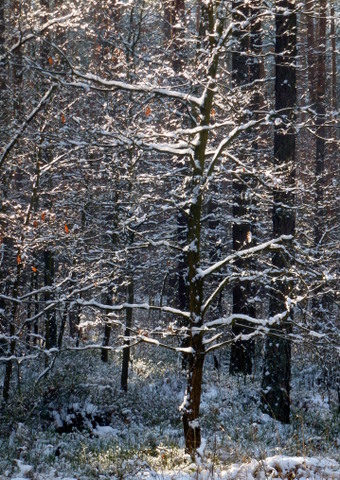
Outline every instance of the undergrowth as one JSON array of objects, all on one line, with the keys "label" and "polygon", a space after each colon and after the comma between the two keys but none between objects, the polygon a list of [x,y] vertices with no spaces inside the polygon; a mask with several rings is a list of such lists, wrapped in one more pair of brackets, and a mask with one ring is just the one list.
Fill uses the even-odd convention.
[{"label": "undergrowth", "polygon": [[77,475],[83,479],[136,479],[140,472],[158,472],[160,480],[167,471],[186,471],[188,475],[205,471],[206,478],[213,478],[216,472],[234,463],[250,462],[254,459],[261,460],[279,454],[308,457],[323,456],[339,460],[340,432],[340,421],[336,403],[317,385],[306,385],[303,369],[296,369],[293,385],[291,425],[282,425],[261,412],[259,401],[259,378],[229,377],[226,354],[219,371],[214,370],[211,359],[207,359],[203,388],[201,414],[205,449],[195,465],[185,453],[178,405],[182,402],[185,385],[180,359],[174,354],[155,349],[151,351],[142,347],[135,350],[132,361],[128,392],[120,391],[120,357],[112,357],[107,365],[100,361],[98,352],[67,353],[58,358],[50,374],[37,383],[33,373],[20,386],[20,395],[13,386],[11,403],[1,409],[0,464],[0,478],[10,478],[17,470],[19,460],[34,467],[27,475],[40,480],[49,472]]}]

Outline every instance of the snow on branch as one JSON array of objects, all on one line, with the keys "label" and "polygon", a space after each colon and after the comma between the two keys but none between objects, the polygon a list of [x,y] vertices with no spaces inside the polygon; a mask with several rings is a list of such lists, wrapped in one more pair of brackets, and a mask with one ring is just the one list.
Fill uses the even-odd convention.
[{"label": "snow on branch", "polygon": [[22,45],[30,40],[35,39],[44,32],[52,26],[64,23],[69,20],[73,17],[75,17],[75,13],[73,12],[69,14],[62,17],[57,18],[53,18],[45,23],[39,28],[38,28],[32,32],[21,35],[17,41],[11,46],[11,48],[6,51],[6,53],[0,56],[0,62],[4,61],[9,55]]},{"label": "snow on branch", "polygon": [[52,94],[56,87],[56,84],[53,84],[48,90],[38,104],[27,117],[17,131],[14,136],[8,144],[4,147],[3,151],[0,156],[0,170],[4,163],[6,158],[17,141],[21,136],[25,130],[29,123],[38,113]]},{"label": "snow on branch", "polygon": [[245,314],[233,314],[226,317],[222,317],[218,319],[205,323],[204,327],[209,329],[223,326],[227,326],[231,325],[235,321],[240,320],[248,323],[265,327],[272,326],[279,323],[286,318],[290,311],[286,310],[274,316],[267,319],[255,318]]},{"label": "snow on branch", "polygon": [[[133,84],[117,80],[107,80],[100,77],[100,76],[89,73],[85,74],[73,68],[73,74],[78,77],[91,83],[97,83],[111,90],[121,90],[129,92],[142,93],[146,93],[180,100],[194,104],[199,107],[202,105],[202,97],[199,97],[174,90],[166,88],[161,88],[155,85],[137,84]],[[80,83],[78,87],[85,88],[84,83]],[[78,86],[74,81],[71,85]]]},{"label": "snow on branch", "polygon": [[123,303],[118,305],[111,305],[103,304],[94,300],[87,301],[82,299],[78,299],[74,302],[83,306],[94,307],[105,311],[112,312],[108,314],[109,317],[114,314],[113,312],[128,309],[133,309],[152,310],[159,311],[181,316],[186,318],[190,318],[190,313],[181,310],[166,306],[160,307],[161,306],[150,305],[146,303],[136,304],[127,303]]},{"label": "snow on branch", "polygon": [[257,125],[261,124],[264,121],[262,120],[251,120],[247,123],[236,126],[228,135],[227,137],[222,140],[218,146],[213,154],[213,157],[208,168],[207,173],[207,178],[209,178],[213,171],[215,166],[216,162],[225,148],[236,138],[240,135],[240,133],[244,132]]},{"label": "snow on branch", "polygon": [[[277,238],[253,247],[236,252],[230,255],[209,267],[204,270],[202,269],[198,269],[197,278],[204,278],[218,271],[226,265],[231,262],[239,258],[246,257],[250,255],[275,248],[280,247],[281,242],[292,240],[294,236],[290,235],[283,235]],[[219,293],[229,281],[229,277],[223,279],[202,307],[202,314],[204,314],[209,306]]]},{"label": "snow on branch", "polygon": [[238,258],[246,257],[253,254],[266,250],[274,248],[279,244],[285,241],[289,241],[293,239],[293,235],[282,235],[279,237],[247,249],[242,250],[229,255],[225,258],[209,267],[204,270],[202,269],[198,269],[197,277],[204,278],[211,274],[216,272],[224,266],[230,262]]}]

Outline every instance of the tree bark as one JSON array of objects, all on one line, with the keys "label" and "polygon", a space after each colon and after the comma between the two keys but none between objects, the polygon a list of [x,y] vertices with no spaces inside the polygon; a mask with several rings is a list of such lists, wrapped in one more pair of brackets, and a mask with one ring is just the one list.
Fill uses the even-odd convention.
[{"label": "tree bark", "polygon": [[[130,341],[129,339],[133,322],[133,312],[132,308],[126,308],[126,326],[124,336],[125,337],[124,341],[123,358],[122,362],[121,385],[121,390],[128,391],[128,376],[129,372],[130,352]],[[134,284],[132,277],[128,285],[127,290],[128,303],[131,304],[134,302]]]},{"label": "tree bark", "polygon": [[[53,300],[53,296],[51,290],[54,284],[55,270],[55,261],[53,252],[49,250],[44,250],[44,272],[45,286],[48,287],[45,292],[44,297],[46,307],[48,307],[50,302]],[[46,314],[45,327],[45,333],[46,349],[48,350],[57,346],[57,327],[56,310],[54,306],[47,310]]]},{"label": "tree bark", "polygon": [[[291,0],[277,0],[276,5],[276,14],[275,18],[276,32],[276,43],[275,47],[276,61],[275,98],[276,109],[280,116],[274,131],[274,170],[282,187],[273,189],[273,209],[272,213],[274,238],[283,235],[294,235],[295,229],[294,191],[295,181],[295,133],[293,125],[296,100],[296,21],[295,2]],[[275,326],[271,327],[265,346],[264,368],[262,383],[262,407],[264,412],[284,423],[289,423],[290,411],[291,346],[289,336],[291,332],[291,324],[289,320],[289,311],[283,318],[278,317]],[[292,245],[287,245],[286,249],[277,251],[272,258],[273,271],[276,272],[276,280],[270,294],[269,312],[271,317],[281,314],[287,310],[286,301],[292,289],[292,281],[290,277],[290,268],[293,256]]]},{"label": "tree bark", "polygon": [[314,43],[312,48],[317,49],[318,52],[315,59],[316,63],[312,68],[311,73],[316,79],[316,89],[311,92],[312,108],[315,109],[317,115],[316,122],[316,149],[315,172],[315,241],[317,250],[322,239],[325,228],[325,216],[324,193],[326,184],[325,177],[326,130],[324,125],[326,109],[325,101],[326,89],[326,28],[327,0],[319,0],[319,25],[317,37],[318,41]]},{"label": "tree bark", "polygon": [[[201,430],[199,422],[199,414],[203,369],[205,354],[205,350],[201,328],[203,324],[203,292],[204,280],[199,274],[201,258],[201,231],[203,196],[202,182],[204,181],[204,172],[206,157],[206,152],[209,135],[208,129],[202,129],[195,147],[192,166],[191,193],[188,222],[188,239],[187,252],[188,274],[189,306],[190,318],[188,323],[189,331],[188,347],[191,349],[188,353],[188,365],[186,395],[182,407],[182,416],[186,450],[194,460],[197,450],[201,444]],[[211,113],[215,89],[215,81],[219,59],[219,55],[215,54],[209,62],[209,68],[207,73],[204,100],[200,109],[200,127],[210,126],[211,118]],[[201,7],[205,9],[204,16],[207,20],[206,30],[208,34],[209,52],[214,52],[217,40],[221,35],[223,28],[223,22],[215,16],[215,6],[212,1]]]},{"label": "tree bark", "polygon": [[[255,57],[255,49],[258,50],[259,24],[256,18],[256,12],[243,0],[233,1],[233,20],[237,26],[234,36],[238,43],[232,55],[232,79],[235,87],[241,87],[260,78],[260,64]],[[245,174],[238,171],[233,180],[233,224],[232,231],[234,252],[252,246],[253,242],[252,224],[250,214],[252,203],[247,192],[250,187],[251,179]],[[233,375],[240,373],[246,375],[251,373],[254,353],[254,340],[245,341],[237,339],[231,346],[229,372]],[[250,303],[253,291],[253,287],[250,281],[240,279],[233,287],[233,314],[244,314],[255,318],[256,312],[255,305]],[[247,323],[238,321],[232,324],[232,332],[235,337],[241,334],[249,334],[251,331]],[[240,274],[249,267],[249,259],[240,259],[235,262],[235,267]],[[258,105],[257,95],[254,95],[249,105],[250,109],[255,109]],[[244,162],[246,152],[240,146],[239,154]],[[243,22],[250,19],[250,26],[243,27]],[[241,138],[245,139],[250,134],[244,134]],[[244,90],[249,95],[248,91]]]},{"label": "tree bark", "polygon": [[[101,351],[101,360],[105,363],[107,363],[109,358],[109,351],[107,347],[109,346],[111,333],[111,326],[107,321],[104,326],[104,333],[102,345],[103,347]],[[106,302],[108,305],[112,305],[112,288],[109,284],[108,291],[106,297]]]}]

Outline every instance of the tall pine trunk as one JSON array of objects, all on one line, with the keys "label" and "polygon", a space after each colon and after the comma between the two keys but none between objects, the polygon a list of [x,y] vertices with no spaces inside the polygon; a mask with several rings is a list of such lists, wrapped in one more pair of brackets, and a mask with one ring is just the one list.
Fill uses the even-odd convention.
[{"label": "tall pine trunk", "polygon": [[[234,87],[241,87],[260,78],[260,64],[257,57],[260,46],[260,26],[256,10],[258,2],[254,1],[251,8],[248,2],[238,0],[233,2],[233,19],[236,25],[234,36],[237,41],[236,49],[232,55],[232,75]],[[246,174],[241,172],[235,167],[236,172],[233,179],[233,226],[232,231],[234,252],[253,246],[253,237],[251,215],[253,204],[247,191],[252,187],[251,183],[252,179]],[[237,339],[232,345],[231,349],[229,370],[231,374],[241,373],[246,375],[252,372],[254,349],[253,339],[245,341]],[[257,316],[254,304],[250,302],[254,289],[251,281],[240,279],[233,287],[233,314],[243,314],[253,317]],[[248,334],[252,331],[246,321],[238,321],[232,324],[232,332],[235,337],[241,334]],[[238,259],[234,264],[241,277],[243,271],[249,268],[250,259]],[[253,110],[258,109],[258,96],[255,92],[251,98],[249,107]],[[239,158],[244,162],[249,154],[246,148],[239,147]],[[248,136],[253,134],[244,133],[241,137],[241,143]],[[249,20],[250,24],[245,26],[245,19]],[[243,89],[250,96],[249,89]],[[255,142],[253,142],[253,149],[255,152]]]},{"label": "tall pine trunk", "polygon": [[[272,213],[274,238],[284,235],[294,235],[295,229],[295,212],[294,208],[295,198],[294,190],[295,182],[295,150],[294,109],[296,102],[296,23],[295,0],[276,0],[275,24],[276,28],[275,65],[276,74],[275,83],[275,104],[279,116],[275,124],[274,139],[274,172],[276,173],[279,187],[274,188],[273,195],[273,209]],[[273,272],[276,276],[276,280],[270,292],[269,313],[271,318],[277,316],[275,324],[271,327],[266,340],[262,386],[262,407],[264,411],[274,418],[284,423],[289,423],[290,411],[291,346],[289,336],[291,332],[290,313],[280,316],[287,308],[287,300],[292,289],[292,281],[290,268],[292,264],[293,248],[291,244],[273,254],[272,260]]]}]

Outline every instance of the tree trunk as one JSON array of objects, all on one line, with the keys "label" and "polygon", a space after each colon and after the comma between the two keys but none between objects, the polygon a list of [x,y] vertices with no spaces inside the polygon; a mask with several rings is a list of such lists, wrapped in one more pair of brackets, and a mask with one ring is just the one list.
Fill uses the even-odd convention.
[{"label": "tree trunk", "polygon": [[[9,342],[8,355],[9,358],[6,362],[3,389],[3,398],[6,403],[9,399],[10,385],[12,376],[13,368],[13,362],[15,361],[10,358],[14,356],[16,348],[16,335],[15,322],[17,314],[18,303],[13,301],[13,305],[11,310],[9,326],[9,332],[10,338]],[[17,298],[18,297],[20,280],[22,271],[22,263],[18,262],[15,282],[14,283],[12,297]],[[20,256],[20,254],[17,255]]]},{"label": "tree trunk", "polygon": [[[125,348],[123,350],[122,368],[121,379],[121,389],[127,392],[128,386],[128,375],[129,371],[130,351],[130,341],[129,339],[133,322],[133,312],[132,308],[126,308],[126,327],[124,335],[125,339],[124,340],[124,344]],[[132,277],[130,281],[127,288],[128,298],[128,303],[131,304],[134,302],[134,283]]]},{"label": "tree trunk", "polygon": [[[44,269],[45,286],[48,287],[45,292],[44,296],[45,304],[45,308],[49,307],[49,303],[53,300],[53,296],[51,292],[51,288],[54,284],[55,270],[55,263],[53,251],[47,250],[44,253],[44,263],[45,271]],[[57,327],[56,310],[54,306],[49,308],[46,313],[45,328],[46,349],[48,350],[57,346]]]},{"label": "tree trunk", "polygon": [[[327,185],[326,178],[325,160],[326,152],[326,140],[327,132],[324,124],[326,111],[326,34],[327,0],[311,0],[307,3],[308,7],[307,28],[308,64],[309,86],[309,96],[311,107],[316,113],[315,124],[315,141],[312,159],[314,162],[314,233],[315,253],[316,261],[320,261],[323,257],[323,244],[327,239],[324,233],[327,229],[326,199],[324,197]],[[326,302],[326,296],[322,294],[321,287],[315,290],[312,302],[312,310],[315,317],[318,328],[323,328],[325,318]]]},{"label": "tree trunk", "polygon": [[317,112],[316,125],[316,150],[315,173],[315,238],[316,248],[318,248],[323,236],[323,233],[326,227],[325,222],[325,216],[324,193],[326,183],[325,180],[325,161],[326,139],[326,129],[324,125],[326,109],[325,101],[326,89],[326,28],[327,0],[320,0],[318,37],[318,41],[314,43],[313,48],[318,50],[316,61],[316,65],[311,70],[312,75],[316,77],[316,90],[311,92],[312,108]]},{"label": "tree trunk", "polygon": [[[111,327],[110,323],[106,322],[104,326],[104,333],[102,345],[103,347],[101,351],[101,360],[105,363],[107,363],[109,358],[109,352],[108,348],[104,348],[109,346],[110,339],[111,333]],[[112,305],[112,295],[113,293],[112,286],[109,285],[108,290],[106,297],[106,302],[108,305]]]},{"label": "tree trunk", "polygon": [[[234,36],[239,43],[232,55],[232,76],[235,87],[243,86],[260,78],[260,63],[257,57],[260,49],[260,31],[261,25],[255,10],[259,2],[252,2],[252,8],[243,0],[233,1],[233,19],[237,26]],[[233,225],[232,230],[234,251],[238,251],[244,248],[250,248],[253,244],[253,233],[251,214],[253,203],[247,193],[250,188],[251,178],[238,170],[233,179]],[[229,371],[232,375],[241,373],[245,375],[251,374],[254,354],[254,340],[236,340],[231,346]],[[233,314],[244,314],[255,318],[256,312],[254,304],[250,302],[254,289],[250,281],[240,279],[233,287]],[[235,337],[241,334],[248,334],[252,331],[246,321],[238,322],[232,324],[232,332]],[[248,259],[238,259],[234,265],[240,275],[248,268],[250,263]],[[250,102],[249,109],[254,110],[259,109],[259,101],[258,94],[254,93]],[[240,146],[239,155],[244,163],[250,152]],[[245,19],[250,19],[250,27],[241,27]],[[253,134],[242,134],[241,141],[247,137]],[[253,140],[253,152],[256,152],[256,142]]]},{"label": "tree trunk", "polygon": [[199,416],[203,370],[204,360],[204,347],[202,339],[202,334],[198,334],[190,338],[190,342],[193,352],[189,357],[188,361],[187,380],[187,389],[184,401],[181,407],[183,414],[183,424],[186,450],[194,459],[197,448],[199,448],[201,444],[201,430],[199,422]]},{"label": "tree trunk", "polygon": [[[192,175],[190,193],[191,200],[189,204],[187,257],[188,271],[188,289],[190,318],[188,322],[189,336],[188,368],[186,394],[182,407],[182,417],[184,430],[186,450],[194,460],[197,450],[201,444],[201,430],[199,422],[199,410],[201,398],[201,389],[205,351],[201,329],[203,325],[203,290],[204,280],[199,274],[201,258],[201,231],[203,196],[202,182],[204,178],[207,145],[209,136],[209,132],[206,128],[202,128],[195,143],[194,158],[192,164]],[[204,98],[200,110],[199,126],[205,127],[211,124],[211,113],[215,89],[215,81],[219,58],[219,54],[215,54],[209,62]],[[214,15],[216,6],[213,1],[208,4],[202,5],[202,18],[206,18],[206,38],[211,54],[215,51],[217,40],[221,36],[223,28],[223,22]]]},{"label": "tree trunk", "polygon": [[[203,303],[203,280],[196,276],[200,263],[201,211],[202,213],[202,195],[199,193],[190,208],[188,231],[188,244],[189,246],[187,258],[188,263],[189,301],[190,318],[189,335],[187,345],[191,350],[187,359],[187,384],[185,398],[181,408],[184,431],[186,450],[194,460],[196,451],[201,446],[201,430],[199,422],[199,412],[204,359],[204,347],[202,333],[196,333],[195,328],[199,329],[203,323],[201,307]],[[199,186],[200,178],[202,177],[203,169],[197,168],[194,173],[192,192]],[[199,147],[197,148],[198,160],[201,156],[199,164],[203,167],[204,161],[204,156],[200,155],[205,151],[205,145],[203,145],[203,151],[199,152]]]},{"label": "tree trunk", "polygon": [[[274,171],[279,177],[282,187],[273,189],[273,232],[274,238],[283,235],[294,235],[295,229],[294,195],[295,177],[295,134],[292,124],[294,120],[294,114],[293,110],[296,103],[296,22],[295,1],[289,0],[277,0],[276,5],[276,43],[275,47],[276,63],[275,96],[276,109],[280,114],[280,119],[275,128],[274,135]],[[288,336],[291,332],[291,325],[289,319],[289,311],[283,318],[279,317],[267,336],[265,348],[264,367],[262,383],[262,407],[264,412],[284,423],[289,423],[290,409],[291,346]],[[289,268],[292,263],[292,245],[287,245],[286,249],[277,251],[272,258],[272,265],[277,278],[270,294],[269,312],[271,317],[281,314],[287,310],[286,301],[290,294],[292,287],[292,282],[289,276]]]}]

